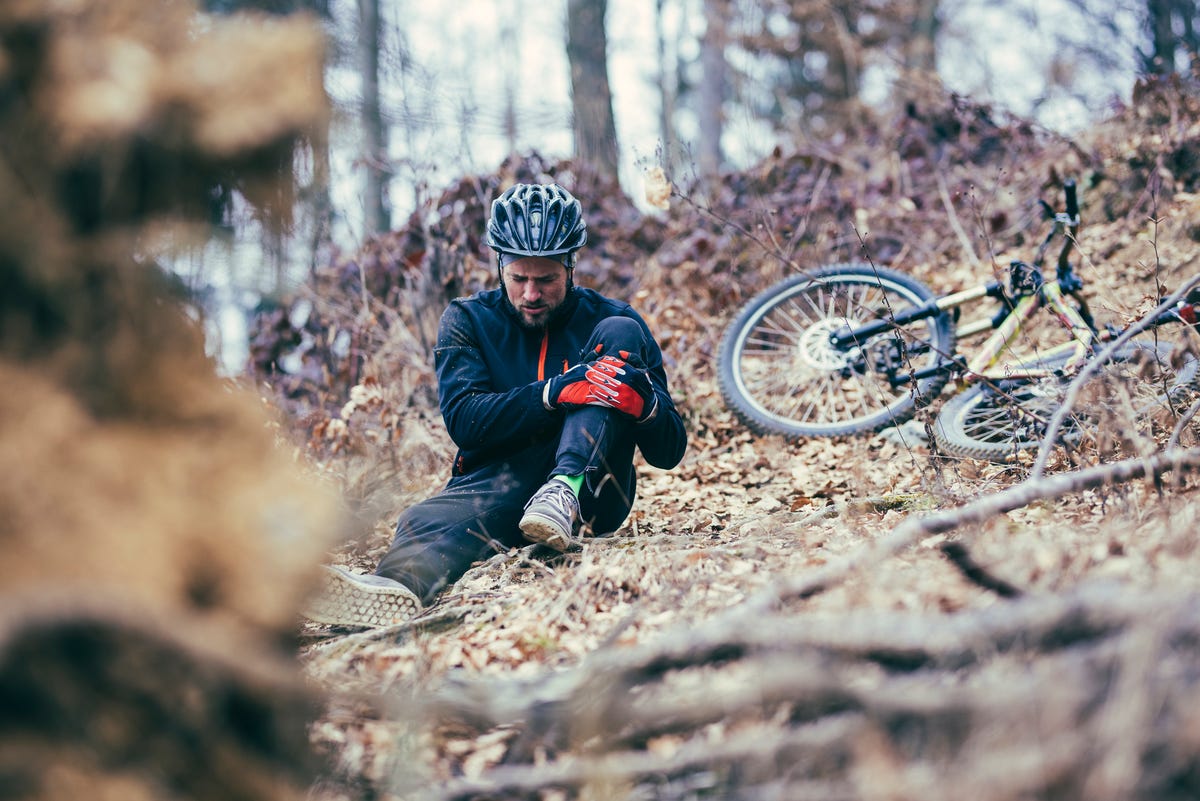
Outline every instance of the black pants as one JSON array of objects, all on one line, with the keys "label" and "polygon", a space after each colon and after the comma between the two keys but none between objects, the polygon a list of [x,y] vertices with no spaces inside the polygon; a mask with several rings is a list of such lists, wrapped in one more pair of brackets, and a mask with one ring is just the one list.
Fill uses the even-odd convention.
[{"label": "black pants", "polygon": [[[580,498],[582,519],[595,535],[614,532],[627,518],[635,496],[633,420],[610,408],[588,406],[565,414],[560,436],[512,454],[508,459],[484,466],[465,475],[453,477],[440,493],[409,508],[399,518],[393,543],[375,573],[402,582],[429,603],[477,561],[510,548],[527,544],[517,526],[527,501],[554,474],[585,476]],[[607,351],[626,350],[644,356],[645,339],[641,327],[626,318],[608,318],[597,325],[584,352],[603,342]]]}]

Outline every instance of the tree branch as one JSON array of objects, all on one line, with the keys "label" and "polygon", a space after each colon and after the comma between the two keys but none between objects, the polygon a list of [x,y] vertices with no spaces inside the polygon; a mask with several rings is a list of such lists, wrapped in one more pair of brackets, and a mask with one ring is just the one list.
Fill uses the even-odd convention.
[{"label": "tree branch", "polygon": [[1065,398],[1051,419],[1042,440],[1037,457],[1029,475],[1029,480],[1042,479],[1050,455],[1054,448],[1064,421],[1074,408],[1082,387],[1104,367],[1114,354],[1135,336],[1152,327],[1163,312],[1172,307],[1200,282],[1199,273],[1163,301],[1151,312],[1125,329],[1120,336],[1110,342],[1085,364],[1078,375],[1071,381]]},{"label": "tree branch", "polygon": [[747,601],[748,607],[759,611],[777,606],[782,601],[806,598],[821,592],[855,572],[874,565],[928,536],[952,530],[965,525],[978,523],[1038,501],[1098,487],[1123,483],[1150,475],[1157,475],[1172,470],[1194,470],[1200,467],[1200,447],[1166,452],[1149,458],[1137,458],[1048,477],[1037,481],[1030,478],[1022,483],[955,508],[920,517],[909,517],[888,534],[876,540],[873,546],[857,554],[828,565],[812,574],[780,582]]}]

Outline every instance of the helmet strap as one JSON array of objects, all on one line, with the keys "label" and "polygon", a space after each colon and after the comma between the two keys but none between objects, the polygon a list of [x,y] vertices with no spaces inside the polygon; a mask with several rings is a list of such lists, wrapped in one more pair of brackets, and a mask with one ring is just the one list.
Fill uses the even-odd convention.
[{"label": "helmet strap", "polygon": [[[575,286],[573,281],[575,254],[571,253],[570,265],[563,264],[567,267],[566,286],[566,290],[564,296],[564,301],[572,295]],[[498,279],[502,290],[501,294],[502,302],[509,310],[515,313],[516,309],[509,300],[503,274],[503,264],[498,267]]]},{"label": "helmet strap", "polygon": [[[575,265],[577,257],[577,252],[573,252],[539,256],[543,258],[548,258],[562,263],[568,270],[572,270]],[[502,268],[511,263],[528,256],[500,251],[497,251],[497,258],[498,266]]]}]

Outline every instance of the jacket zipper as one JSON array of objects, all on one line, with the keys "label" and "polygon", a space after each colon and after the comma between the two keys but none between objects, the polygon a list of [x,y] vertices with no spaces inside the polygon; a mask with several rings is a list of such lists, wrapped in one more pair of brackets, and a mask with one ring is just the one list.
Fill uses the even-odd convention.
[{"label": "jacket zipper", "polygon": [[545,380],[545,362],[548,349],[549,337],[548,329],[544,334],[541,345],[538,366],[538,380]]}]

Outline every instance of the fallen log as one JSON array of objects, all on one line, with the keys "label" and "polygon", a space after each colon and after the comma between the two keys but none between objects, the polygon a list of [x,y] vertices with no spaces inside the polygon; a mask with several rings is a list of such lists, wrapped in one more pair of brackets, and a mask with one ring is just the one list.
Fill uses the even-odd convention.
[{"label": "fallen log", "polygon": [[[1028,797],[1184,799],[1199,788],[1200,737],[1186,712],[1200,695],[1200,597],[1190,595],[1143,596],[1098,583],[1068,596],[1028,597],[956,617],[862,614],[832,618],[780,612],[750,627],[725,619],[634,649],[607,649],[568,672],[521,681],[479,680],[449,684],[424,712],[433,719],[468,724],[481,732],[508,727],[514,732],[502,763],[472,780],[446,782],[436,790],[438,799],[529,798],[554,788],[573,794],[621,787],[618,797],[689,798],[683,787],[725,798],[952,798],[1002,799]],[[1095,769],[1115,760],[1121,763],[1100,776]]]}]

